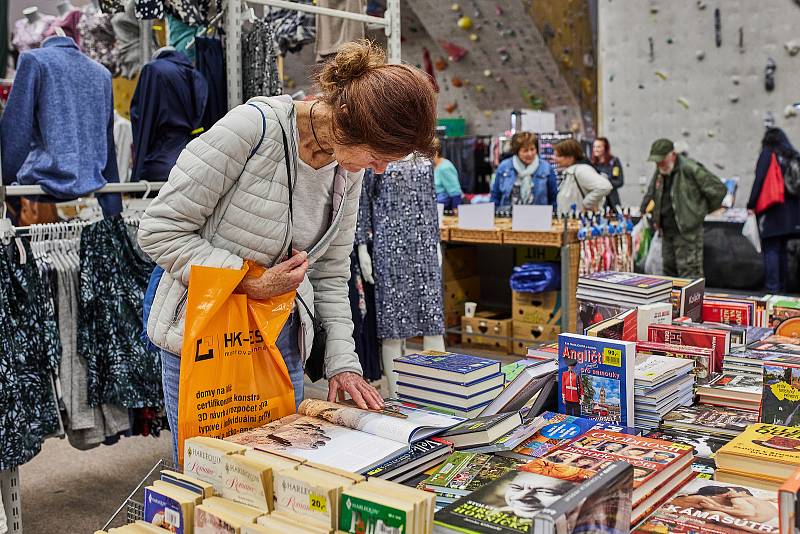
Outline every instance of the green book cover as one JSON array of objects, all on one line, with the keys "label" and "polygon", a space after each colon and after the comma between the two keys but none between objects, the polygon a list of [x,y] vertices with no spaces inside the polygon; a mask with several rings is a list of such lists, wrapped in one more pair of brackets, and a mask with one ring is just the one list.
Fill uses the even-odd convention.
[{"label": "green book cover", "polygon": [[367,532],[408,532],[412,526],[412,518],[407,517],[406,512],[398,510],[392,507],[356,497],[344,493],[341,498],[339,530],[353,534]]}]

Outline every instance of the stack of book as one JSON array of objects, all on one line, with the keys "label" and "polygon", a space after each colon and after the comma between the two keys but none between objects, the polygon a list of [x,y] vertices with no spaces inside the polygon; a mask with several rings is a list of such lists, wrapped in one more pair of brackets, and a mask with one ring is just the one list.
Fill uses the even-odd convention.
[{"label": "stack of book", "polygon": [[715,476],[718,481],[777,491],[784,482],[791,477],[800,464],[800,427],[796,426],[790,427],[760,423],[751,425],[742,433],[718,450],[715,458],[717,469]]},{"label": "stack of book", "polygon": [[716,322],[746,326],[766,327],[770,325],[768,310],[769,296],[749,296],[712,292],[706,292],[703,300],[702,321]]},{"label": "stack of book", "polygon": [[742,348],[732,349],[730,353],[726,354],[723,361],[723,373],[737,374],[750,376],[756,378],[760,377],[763,373],[763,359],[771,354],[770,353],[754,350],[743,347]]},{"label": "stack of book", "polygon": [[714,458],[717,451],[731,439],[744,431],[748,425],[756,423],[758,419],[758,413],[741,410],[703,405],[679,407],[666,414],[658,430],[647,435],[648,437],[687,444],[694,446],[695,462],[692,467],[696,472],[713,476],[715,467]]},{"label": "stack of book", "polygon": [[398,396],[401,400],[424,405],[460,417],[471,418],[480,414],[486,406],[494,400],[503,389],[505,381],[500,362],[495,360],[460,354],[430,351],[402,356],[394,359],[394,370],[398,375],[397,384]]},{"label": "stack of book", "polygon": [[712,369],[714,358],[714,354],[712,349],[685,345],[678,345],[667,343],[644,341],[637,342],[637,354],[641,356],[650,355],[665,356],[692,360],[694,362],[693,371],[697,384],[707,383],[712,377]]},{"label": "stack of book", "polygon": [[679,406],[686,406],[692,403],[694,395],[695,377],[692,373],[693,361],[685,359],[651,355],[637,357],[635,376],[634,410],[636,427],[650,430],[658,427],[664,415]]},{"label": "stack of book", "polygon": [[756,412],[760,411],[763,390],[762,385],[763,380],[761,376],[748,375],[726,372],[718,375],[706,384],[698,386],[696,392],[700,403],[709,405],[748,410]]},{"label": "stack of book", "polygon": [[727,330],[710,328],[695,324],[690,324],[648,325],[648,341],[652,342],[712,349],[713,355],[713,360],[710,367],[711,372],[721,372],[724,355],[731,350],[731,332]]},{"label": "stack of book", "polygon": [[669,301],[672,289],[671,281],[654,277],[625,272],[605,271],[579,278],[576,294],[578,301],[578,311],[577,332],[583,332],[594,324],[602,320],[611,318],[627,310],[633,309],[637,306]]},{"label": "stack of book", "polygon": [[522,466],[521,470],[573,481],[589,480],[611,462],[625,462],[633,466],[632,525],[636,524],[647,516],[650,512],[669,498],[681,487],[696,476],[692,469],[693,451],[690,445],[599,430],[592,430],[568,444]]},{"label": "stack of book", "polygon": [[553,343],[546,343],[528,347],[526,358],[534,360],[553,360],[557,359],[558,351],[558,346],[557,341]]},{"label": "stack of book", "polygon": [[701,322],[705,288],[705,278],[692,279],[651,275],[655,278],[659,278],[672,282],[672,290],[670,296],[670,302],[672,306],[674,317],[686,317],[695,322]]}]

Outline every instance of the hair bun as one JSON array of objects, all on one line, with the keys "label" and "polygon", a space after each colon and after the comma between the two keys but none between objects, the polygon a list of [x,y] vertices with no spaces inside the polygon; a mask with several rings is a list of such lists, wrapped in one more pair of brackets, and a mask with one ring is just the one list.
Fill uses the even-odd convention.
[{"label": "hair bun", "polygon": [[385,64],[385,53],[378,45],[367,39],[362,39],[344,44],[332,59],[325,63],[318,77],[320,87],[324,93],[332,93],[365,74],[371,70]]}]

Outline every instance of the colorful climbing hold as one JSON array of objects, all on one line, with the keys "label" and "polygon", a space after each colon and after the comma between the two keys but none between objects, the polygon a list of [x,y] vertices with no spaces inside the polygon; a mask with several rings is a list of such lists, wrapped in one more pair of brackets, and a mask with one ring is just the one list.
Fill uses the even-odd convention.
[{"label": "colorful climbing hold", "polygon": [[458,20],[457,24],[460,29],[464,30],[468,30],[472,28],[473,27],[473,23],[472,19],[468,16],[463,16],[458,19]]},{"label": "colorful climbing hold", "polygon": [[445,51],[448,55],[449,59],[454,62],[458,62],[466,55],[468,51],[464,48],[457,45],[449,41],[442,41],[441,46]]}]

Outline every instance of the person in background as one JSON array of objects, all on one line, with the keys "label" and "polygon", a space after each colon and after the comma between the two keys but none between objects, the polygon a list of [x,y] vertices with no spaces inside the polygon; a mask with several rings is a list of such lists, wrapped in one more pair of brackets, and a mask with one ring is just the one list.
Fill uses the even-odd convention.
[{"label": "person in background", "polygon": [[554,169],[549,163],[539,157],[537,148],[538,142],[536,135],[530,132],[518,132],[512,136],[511,145],[513,156],[502,161],[496,170],[495,177],[491,192],[491,199],[496,208],[519,204],[553,205],[555,209],[558,186],[557,176]]},{"label": "person in background", "polygon": [[663,238],[662,246],[663,270],[665,275],[686,278],[703,278],[703,223],[706,215],[720,207],[727,190],[723,182],[700,163],[677,153],[671,140],[662,138],[653,142],[648,159],[657,166],[641,206],[642,214],[652,212],[654,226]]},{"label": "person in background", "polygon": [[612,186],[608,179],[598,173],[588,162],[581,146],[578,142],[572,139],[568,139],[557,144],[554,148],[556,165],[563,170],[563,178],[558,189],[557,200],[557,214],[568,213],[574,204],[578,211],[597,211],[602,208],[604,200],[611,190]]},{"label": "person in background", "polygon": [[[787,241],[792,238],[800,237],[800,197],[784,190],[784,203],[775,205],[757,215],[766,278],[765,283],[767,292],[779,293],[786,290],[788,268]],[[774,153],[784,175],[787,171],[789,159],[799,155],[790,142],[784,131],[778,128],[768,128],[762,138],[762,149],[756,164],[755,178],[747,205],[748,210],[755,210]]]},{"label": "person in background", "polygon": [[444,204],[444,210],[451,210],[460,205],[462,198],[462,192],[457,169],[451,161],[443,157],[441,151],[441,143],[437,138],[434,141],[435,154],[434,159],[434,178],[437,202]]},{"label": "person in background", "polygon": [[624,178],[622,165],[619,159],[611,153],[610,144],[606,137],[597,137],[593,143],[591,163],[597,172],[605,177],[612,184],[612,189],[606,199],[606,205],[614,209],[620,206],[620,199],[618,189],[624,185]]}]

